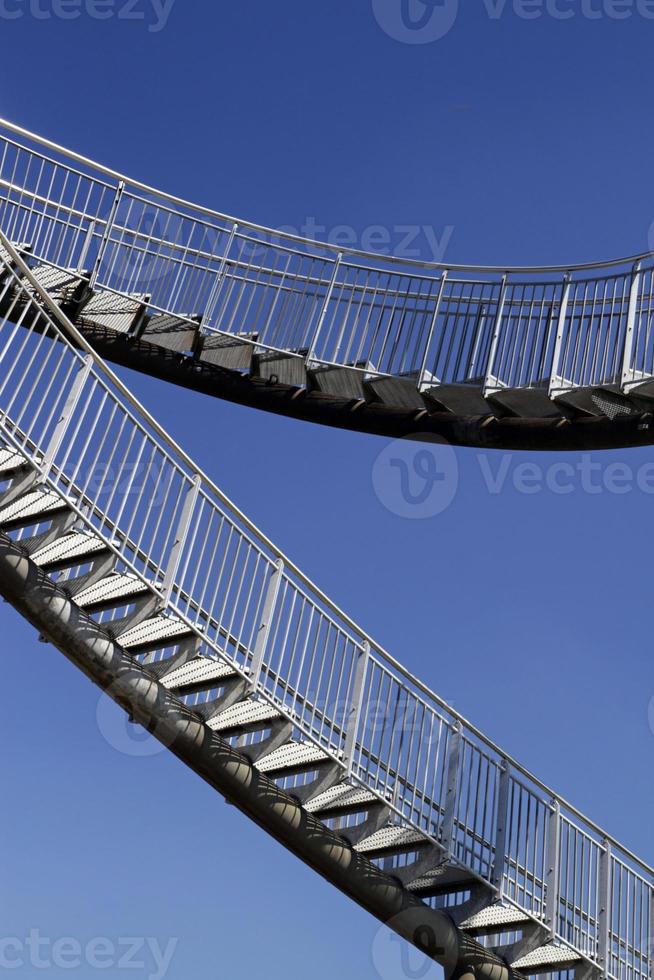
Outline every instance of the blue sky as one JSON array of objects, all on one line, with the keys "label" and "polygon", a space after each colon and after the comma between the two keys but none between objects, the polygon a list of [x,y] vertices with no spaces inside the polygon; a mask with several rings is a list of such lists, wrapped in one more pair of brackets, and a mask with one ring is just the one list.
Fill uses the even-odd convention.
[{"label": "blue sky", "polygon": [[[90,0],[80,1],[77,19],[61,20],[47,0],[0,3],[3,48],[0,114],[154,185],[267,225],[348,225],[359,238],[379,225],[396,244],[406,224],[429,228],[416,239],[427,260],[434,240],[447,243],[446,260],[506,264],[602,259],[647,250],[654,218],[651,63],[654,23],[639,6],[593,0],[528,6],[465,0],[444,37],[425,44],[404,43],[397,0],[338,0],[327,3],[251,0],[233,4],[177,0],[163,25],[149,0],[135,4],[144,19],[126,19],[123,0],[102,8],[113,16],[98,21]],[[579,456],[489,454],[457,449],[453,501],[441,514],[414,520],[398,517],[392,492],[373,488],[374,464],[387,441],[298,423],[206,399],[124,371],[136,394],[235,501],[340,604],[401,660],[500,744],[645,859],[653,862],[654,675],[650,647],[651,571],[654,501],[645,477],[654,449]],[[322,977],[402,978],[394,953],[379,955],[378,925],[226,805],[172,757],[117,751],[124,736],[113,719],[98,725],[98,692],[6,606],[0,609],[4,641],[3,772],[1,932],[24,940],[35,929],[50,939],[150,937],[162,945],[178,938],[167,978],[246,978]],[[628,480],[616,481],[616,462],[629,466]],[[27,964],[16,976],[42,976],[44,971]],[[147,965],[132,976],[153,973],[153,957],[141,954]],[[76,975],[52,965],[49,976]],[[551,471],[563,461],[575,472]]]}]

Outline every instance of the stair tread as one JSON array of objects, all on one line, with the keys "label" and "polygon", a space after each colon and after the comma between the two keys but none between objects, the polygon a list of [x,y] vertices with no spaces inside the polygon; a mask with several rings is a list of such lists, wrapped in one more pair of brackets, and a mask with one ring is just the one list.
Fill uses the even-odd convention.
[{"label": "stair tread", "polygon": [[310,812],[317,813],[326,810],[348,809],[361,805],[362,810],[366,804],[379,803],[379,798],[369,790],[356,787],[349,784],[342,783],[331,787],[307,803],[305,808]]},{"label": "stair tread", "polygon": [[148,591],[148,587],[139,579],[132,575],[122,574],[112,574],[90,586],[78,594],[75,600],[78,605],[85,606],[102,603],[116,599],[128,598]]},{"label": "stair tread", "polygon": [[66,535],[47,545],[35,553],[32,560],[39,566],[51,564],[69,559],[82,558],[93,555],[106,549],[106,545],[102,539],[83,532],[75,532]]},{"label": "stair tread", "polygon": [[67,506],[65,502],[59,495],[52,491],[35,490],[28,492],[10,504],[0,510],[0,524],[4,524],[15,520],[33,517],[53,513]]},{"label": "stair tread", "polygon": [[428,839],[421,833],[413,829],[395,825],[382,828],[375,833],[359,842],[354,849],[361,853],[373,852],[380,850],[391,850],[413,844],[425,843]]},{"label": "stair tread", "polygon": [[498,926],[517,924],[531,921],[528,915],[517,908],[493,904],[479,911],[461,923],[461,929],[468,930],[483,929]]},{"label": "stair tread", "polygon": [[521,970],[533,969],[534,967],[576,962],[582,959],[582,956],[569,947],[561,946],[550,943],[533,950],[520,958],[511,964],[514,969]]},{"label": "stair tread", "polygon": [[[34,267],[31,271],[32,275],[54,300],[60,302],[71,297],[82,281],[82,274],[76,270],[63,270],[47,264],[42,264]],[[30,293],[34,292],[33,287],[25,276],[21,281],[21,285]]]},{"label": "stair tread", "polygon": [[132,647],[144,645],[159,641],[168,640],[187,635],[191,630],[180,620],[167,617],[155,617],[146,620],[128,630],[118,637],[118,642],[125,647]]},{"label": "stair tread", "polygon": [[23,465],[27,462],[21,454],[11,449],[2,449],[0,452],[0,474],[11,471]]},{"label": "stair tread", "polygon": [[236,671],[231,665],[201,656],[165,674],[161,680],[161,684],[169,690],[179,689],[228,678],[236,675]]},{"label": "stair tread", "polygon": [[310,743],[302,742],[290,742],[280,747],[262,758],[256,763],[256,767],[262,772],[272,772],[277,770],[290,769],[314,763],[322,763],[330,758],[322,749]]},{"label": "stair tread", "polygon": [[147,298],[146,294],[123,295],[102,291],[94,295],[84,306],[80,312],[77,321],[80,325],[97,325],[107,327],[117,332],[128,332],[139,315]]},{"label": "stair tread", "polygon": [[273,721],[282,717],[281,712],[273,706],[264,702],[245,700],[234,704],[210,720],[207,725],[214,731],[225,731],[234,728],[251,725],[261,722]]}]

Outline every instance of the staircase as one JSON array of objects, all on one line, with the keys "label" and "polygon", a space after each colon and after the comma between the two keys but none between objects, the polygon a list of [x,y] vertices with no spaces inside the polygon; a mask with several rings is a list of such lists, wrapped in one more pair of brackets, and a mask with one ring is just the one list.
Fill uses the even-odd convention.
[{"label": "staircase", "polygon": [[[653,963],[649,939],[654,921],[654,872],[504,754],[399,665],[323,594],[233,506],[144,411],[67,316],[87,330],[151,336],[196,350],[190,319],[150,316],[147,294],[118,295],[91,286],[92,277],[27,263],[30,247],[16,248],[0,233],[0,589],[24,616],[182,759],[308,863],[418,946],[426,924],[442,940],[433,954],[454,977],[472,964],[478,976],[566,972],[651,980]],[[624,917],[622,895],[638,906],[639,916]]]}]

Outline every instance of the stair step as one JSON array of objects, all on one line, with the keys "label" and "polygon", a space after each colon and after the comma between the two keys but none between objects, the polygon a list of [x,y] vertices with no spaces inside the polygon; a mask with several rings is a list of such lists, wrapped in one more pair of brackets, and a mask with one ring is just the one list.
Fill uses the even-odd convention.
[{"label": "stair step", "polygon": [[138,321],[144,310],[144,305],[148,298],[146,294],[136,294],[129,296],[125,296],[105,291],[96,294],[84,305],[77,318],[77,324],[81,327],[104,327],[119,333],[128,333]]},{"label": "stair step", "polygon": [[429,843],[427,838],[415,829],[398,826],[388,826],[382,828],[374,834],[358,843],[355,848],[359,853],[377,853],[406,850],[415,845],[424,845]]},{"label": "stair step", "polygon": [[[40,264],[31,270],[32,275],[47,292],[56,303],[61,304],[72,300],[83,281],[83,274],[77,270],[70,269],[66,270],[59,269],[47,264]],[[27,278],[23,278],[20,285],[28,292],[32,294],[34,290]]]},{"label": "stair step", "polygon": [[477,885],[479,880],[472,876],[463,868],[456,866],[441,864],[407,883],[406,888],[413,893],[428,896],[446,895],[468,890],[473,885]]},{"label": "stair step", "polygon": [[52,514],[67,509],[67,504],[59,495],[51,491],[36,490],[28,492],[13,502],[0,510],[0,526],[20,524],[24,526],[40,517],[48,517]]},{"label": "stair step", "polygon": [[492,930],[505,927],[514,927],[532,921],[527,914],[514,907],[493,904],[483,909],[468,918],[461,923],[460,928],[471,933],[493,932]]},{"label": "stair step", "polygon": [[426,406],[418,388],[418,378],[381,377],[368,380],[366,386],[370,401],[377,401],[389,406],[414,411],[424,410]]},{"label": "stair step", "polygon": [[349,400],[365,400],[364,372],[345,367],[329,366],[322,366],[311,369],[308,373],[311,387],[333,396]]},{"label": "stair step", "polygon": [[204,657],[194,659],[164,675],[161,680],[162,685],[170,690],[181,690],[187,687],[199,686],[203,684],[208,685],[212,682],[224,680],[237,675],[236,671],[231,665]]},{"label": "stair step", "polygon": [[156,346],[180,353],[189,352],[193,350],[199,326],[197,322],[193,323],[190,318],[182,318],[169,314],[155,314],[148,319],[144,328],[139,335],[139,339]]},{"label": "stair step", "polygon": [[[199,361],[211,364],[231,370],[240,371],[250,371],[254,352],[254,344],[235,336],[213,335],[203,335],[196,357]],[[256,341],[257,335],[242,335],[252,341]]]},{"label": "stair step", "polygon": [[542,946],[526,954],[511,964],[514,969],[528,974],[536,972],[555,972],[557,968],[566,968],[567,966],[582,960],[582,956],[568,947],[560,946],[551,943]]},{"label": "stair step", "polygon": [[327,812],[335,812],[364,810],[371,805],[381,804],[379,798],[369,790],[354,787],[348,784],[341,783],[329,788],[324,792],[307,803],[306,808],[309,812],[319,814]]},{"label": "stair step", "polygon": [[437,406],[441,406],[457,415],[473,417],[478,416],[488,416],[493,414],[492,408],[483,396],[482,382],[477,383],[455,384],[441,384],[424,388],[421,393],[428,402],[435,402]]},{"label": "stair step", "polygon": [[549,385],[539,385],[530,387],[514,388],[504,387],[486,394],[490,404],[499,408],[499,413],[510,414],[518,417],[533,418],[562,418],[563,416],[559,406],[549,397]]},{"label": "stair step", "polygon": [[107,546],[103,540],[90,534],[82,532],[75,532],[67,535],[42,548],[33,555],[32,560],[41,567],[53,566],[64,563],[71,565],[78,559],[81,565],[84,560],[107,550]]},{"label": "stair step", "polygon": [[2,449],[0,452],[0,479],[28,464],[26,459],[22,454],[10,449]]},{"label": "stair step", "polygon": [[114,603],[140,595],[145,594],[149,591],[148,587],[139,579],[133,575],[123,574],[112,574],[79,593],[75,598],[75,602],[82,607],[89,607]]},{"label": "stair step", "polygon": [[286,355],[274,352],[256,354],[253,363],[253,375],[264,380],[293,387],[304,387],[307,382],[306,368],[304,359],[299,356]]},{"label": "stair step", "polygon": [[256,767],[263,773],[299,772],[305,769],[309,770],[317,764],[323,763],[329,760],[329,756],[322,750],[311,743],[297,742],[291,742],[282,746],[265,756],[256,763]]},{"label": "stair step", "polygon": [[161,642],[166,642],[189,635],[192,631],[180,620],[162,616],[148,619],[133,627],[118,637],[119,644],[126,648],[133,648],[152,645]]},{"label": "stair step", "polygon": [[270,704],[251,700],[245,700],[234,704],[210,720],[207,725],[213,730],[219,732],[251,727],[261,727],[266,723],[276,721],[282,717],[281,712]]}]

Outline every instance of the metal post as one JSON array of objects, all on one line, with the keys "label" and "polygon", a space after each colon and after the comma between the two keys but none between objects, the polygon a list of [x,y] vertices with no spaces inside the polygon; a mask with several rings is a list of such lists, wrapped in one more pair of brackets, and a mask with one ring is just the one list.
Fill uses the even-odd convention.
[{"label": "metal post", "polygon": [[89,284],[91,288],[95,287],[98,276],[113,227],[121,200],[125,187],[125,182],[121,180],[118,185],[110,213],[106,223],[104,232],[101,240],[97,257],[90,277]]},{"label": "metal post", "polygon": [[331,300],[336,283],[338,273],[343,256],[339,251],[334,267],[330,283],[328,287],[323,305],[312,341],[308,349],[308,353],[306,359],[307,364],[314,359],[317,342],[325,321],[329,304]]},{"label": "metal post", "polygon": [[77,263],[77,267],[79,271],[84,271],[84,265],[90,249],[95,229],[95,221],[93,218],[89,224],[82,246],[82,248]]},{"label": "metal post", "polygon": [[505,758],[502,763],[499,780],[497,815],[497,824],[495,838],[494,859],[491,878],[492,883],[497,889],[497,896],[500,900],[503,893],[505,865],[506,861],[509,828],[510,770],[508,762]]},{"label": "metal post", "polygon": [[602,845],[602,850],[600,854],[599,864],[598,901],[598,959],[602,966],[602,972],[604,976],[608,976],[609,968],[608,956],[609,952],[609,939],[611,904],[611,848],[609,840],[603,840]]},{"label": "metal post", "polygon": [[566,273],[564,278],[561,302],[560,306],[555,343],[552,360],[552,364],[550,376],[549,393],[551,397],[561,386],[561,378],[559,373],[561,368],[561,361],[565,332],[565,327],[569,302],[571,283],[570,273]]},{"label": "metal post", "polygon": [[344,760],[348,768],[348,775],[351,775],[352,771],[354,752],[362,709],[365,678],[370,652],[370,646],[368,641],[364,641],[363,645],[358,651],[352,696],[345,725]]},{"label": "metal post", "polygon": [[454,830],[461,751],[462,733],[461,723],[457,721],[452,728],[448,742],[446,769],[446,795],[441,826],[441,845],[448,856],[452,856],[452,848],[454,841]]},{"label": "metal post", "polygon": [[201,477],[197,474],[188,490],[184,502],[180,518],[164,575],[163,588],[164,601],[168,603],[173,589],[183,549],[188,533],[194,509],[201,484]]},{"label": "metal post", "polygon": [[641,265],[639,261],[634,266],[632,273],[632,279],[630,291],[625,337],[621,380],[623,386],[634,380],[636,372],[633,366],[634,351],[636,347],[637,336],[636,325],[638,300],[641,280]]},{"label": "metal post", "polygon": [[82,365],[78,371],[64,405],[40,467],[42,473],[46,474],[52,465],[54,458],[60,447],[72,416],[77,406],[85,383],[93,366],[93,357],[89,354],[82,359]]},{"label": "metal post", "polygon": [[273,569],[267,588],[261,620],[257,634],[250,672],[249,686],[251,690],[255,690],[259,683],[274,613],[284,570],[284,562],[279,558]]},{"label": "metal post", "polygon": [[554,800],[551,805],[548,823],[548,839],[546,885],[546,904],[545,908],[547,925],[552,939],[556,933],[559,907],[560,868],[560,834],[561,830],[560,813],[560,806],[558,801]]},{"label": "metal post", "polygon": [[229,255],[239,226],[236,222],[232,227],[225,250],[208,299],[203,318],[204,322],[209,323],[213,314],[218,299],[218,295],[222,284]]},{"label": "metal post", "polygon": [[448,275],[448,270],[443,270],[436,299],[435,307],[430,326],[418,378],[418,387],[421,391],[425,378],[430,350],[438,319]]},{"label": "metal post", "polygon": [[493,377],[492,372],[499,341],[507,291],[508,275],[506,274],[502,276],[501,287],[497,310],[485,374],[483,394],[485,395],[497,390],[497,380]]}]

